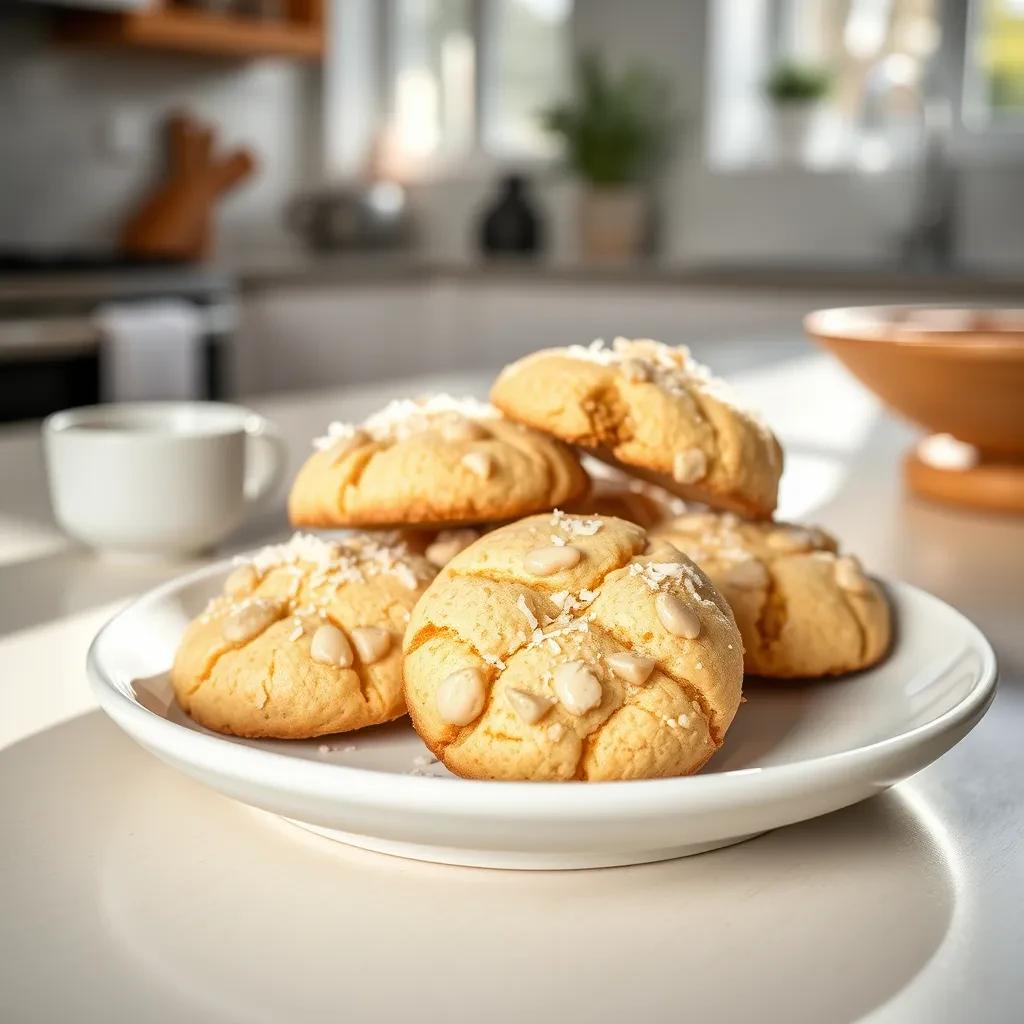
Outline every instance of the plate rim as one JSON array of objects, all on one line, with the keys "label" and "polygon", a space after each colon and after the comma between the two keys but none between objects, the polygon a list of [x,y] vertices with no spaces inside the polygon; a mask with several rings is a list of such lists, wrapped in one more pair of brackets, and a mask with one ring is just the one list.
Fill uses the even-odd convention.
[{"label": "plate rim", "polygon": [[[154,712],[126,694],[103,669],[98,652],[106,635],[124,615],[194,584],[229,571],[240,555],[222,559],[162,583],[129,601],[105,622],[90,643],[86,658],[87,677],[102,709],[134,739],[143,734],[161,751],[180,751],[183,744],[194,752],[187,760],[211,772],[278,790],[286,776],[289,791],[370,807],[423,812],[432,802],[455,814],[496,813],[495,798],[501,792],[500,815],[547,819],[586,818],[596,813],[643,819],[658,809],[676,809],[683,802],[692,810],[720,810],[726,805],[761,801],[775,785],[775,795],[801,789],[800,783],[811,778],[817,791],[831,779],[846,777],[850,769],[906,754],[966,725],[955,741],[918,767],[924,767],[951,747],[983,717],[995,694],[999,668],[993,647],[978,626],[956,608],[932,594],[902,581],[881,580],[899,606],[904,597],[932,604],[960,620],[982,658],[976,681],[962,700],[936,718],[904,732],[865,745],[784,764],[730,769],[721,772],[659,779],[599,781],[576,787],[557,782],[456,779],[411,775],[300,758],[192,730]],[[457,791],[458,801],[449,799]]]}]

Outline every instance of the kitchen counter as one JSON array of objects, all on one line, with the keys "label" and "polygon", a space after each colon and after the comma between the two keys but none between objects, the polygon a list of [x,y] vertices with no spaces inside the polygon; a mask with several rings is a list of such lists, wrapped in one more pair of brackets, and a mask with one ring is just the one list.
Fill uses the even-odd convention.
[{"label": "kitchen counter", "polygon": [[673,264],[651,260],[620,267],[591,265],[561,260],[438,260],[402,254],[320,254],[288,250],[248,254],[234,271],[243,292],[291,286],[380,284],[435,281],[501,283],[592,284],[597,287],[629,285],[638,287],[818,290],[935,296],[934,301],[947,301],[953,296],[1002,299],[1011,302],[1024,300],[1024,272],[1004,272],[972,267],[916,268],[897,263],[847,264],[717,264],[699,263]]},{"label": "kitchen counter", "polygon": [[77,308],[84,304],[114,301],[133,301],[157,296],[178,295],[204,301],[231,293],[237,288],[237,276],[225,268],[213,265],[169,264],[161,266],[118,266],[108,270],[100,269],[65,271],[0,272],[0,318],[24,315],[54,314],[69,306]]},{"label": "kitchen counter", "polygon": [[[777,428],[788,450],[781,513],[812,518],[835,530],[872,570],[922,586],[959,607],[988,633],[1001,660],[1002,684],[988,716],[961,744],[918,776],[865,803],[701,857],[639,867],[568,873],[513,873],[434,866],[375,855],[330,843],[215,794],[143,753],[96,710],[82,670],[86,647],[96,627],[130,596],[191,566],[117,560],[84,552],[56,531],[48,509],[38,436],[28,427],[0,429],[0,812],[6,831],[0,850],[0,1019],[7,1021],[372,1021],[670,1020],[767,1021],[999,1022],[1021,1019],[1024,998],[1019,959],[1024,943],[1024,632],[1024,521],[983,517],[921,504],[902,493],[897,457],[913,435],[827,359],[794,342],[786,357],[765,365],[753,345],[722,346],[736,383]],[[327,419],[360,417],[389,397],[445,386],[483,393],[489,378],[473,375],[280,397],[251,404],[277,421],[290,445],[294,469]],[[281,503],[232,539],[229,550],[254,545],[285,530]]]},{"label": "kitchen counter", "polygon": [[526,284],[618,286],[645,288],[850,292],[852,303],[860,293],[886,301],[998,301],[1014,305],[1024,301],[1024,271],[1000,271],[978,267],[914,268],[897,264],[670,264],[653,260],[622,267],[593,266],[561,260],[441,260],[403,253],[318,254],[292,248],[271,248],[248,253],[242,259],[208,264],[121,268],[116,271],[46,272],[0,274],[0,318],[27,313],[58,312],[63,306],[91,301],[134,300],[156,295],[178,294],[209,298],[241,292],[243,296],[282,288],[443,283]]}]

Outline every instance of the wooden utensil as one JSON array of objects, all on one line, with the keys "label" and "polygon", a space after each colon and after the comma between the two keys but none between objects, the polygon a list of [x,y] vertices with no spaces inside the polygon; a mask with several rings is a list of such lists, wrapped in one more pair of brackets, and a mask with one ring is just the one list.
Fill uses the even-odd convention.
[{"label": "wooden utensil", "polygon": [[215,157],[215,134],[209,126],[182,113],[170,116],[166,129],[167,161],[164,177],[125,224],[121,238],[122,247],[127,253],[147,258],[164,258],[194,261],[209,255],[213,247],[213,206],[221,196],[254,172],[257,166],[256,158],[249,149],[239,149],[220,157]]}]

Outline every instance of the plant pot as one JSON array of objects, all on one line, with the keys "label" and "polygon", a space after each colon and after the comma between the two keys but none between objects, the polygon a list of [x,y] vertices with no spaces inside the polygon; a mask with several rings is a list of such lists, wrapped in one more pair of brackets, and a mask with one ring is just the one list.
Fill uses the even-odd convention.
[{"label": "plant pot", "polygon": [[774,157],[778,162],[805,164],[813,161],[815,141],[822,129],[828,105],[820,101],[798,102],[778,103],[772,108],[771,125],[771,146]]},{"label": "plant pot", "polygon": [[578,212],[578,224],[581,253],[585,262],[609,265],[619,265],[635,261],[643,251],[647,226],[648,198],[644,188],[630,185],[610,187],[585,186],[579,197]]}]

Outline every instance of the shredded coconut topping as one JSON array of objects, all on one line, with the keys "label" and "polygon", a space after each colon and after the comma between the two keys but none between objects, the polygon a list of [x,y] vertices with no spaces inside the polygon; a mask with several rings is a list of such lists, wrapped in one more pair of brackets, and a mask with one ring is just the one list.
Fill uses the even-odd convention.
[{"label": "shredded coconut topping", "polygon": [[[575,345],[569,346],[566,351],[572,357],[598,363],[602,365],[620,367],[630,381],[650,381],[671,394],[684,394],[693,388],[737,409],[743,409],[729,386],[722,380],[714,376],[708,367],[693,358],[687,346],[670,346],[652,339],[630,339],[617,336],[609,347],[601,338],[587,346]],[[759,421],[753,413],[744,409],[747,416],[765,433],[769,433],[767,426]]]},{"label": "shredded coconut topping", "polygon": [[598,591],[583,589],[577,595],[567,590],[552,593],[549,598],[560,610],[560,614],[553,619],[548,620],[542,625],[536,625],[526,649],[529,650],[545,644],[553,654],[560,654],[563,650],[556,637],[566,638],[578,633],[589,632],[590,622],[593,618],[593,614],[588,615],[582,614],[598,595]]},{"label": "shredded coconut topping", "polygon": [[[287,567],[296,574],[296,582],[301,578],[303,564],[311,565],[309,581],[314,588],[329,587],[335,590],[344,583],[361,582],[378,575],[392,575],[410,589],[415,589],[420,580],[430,577],[419,575],[410,560],[408,548],[391,534],[375,537],[353,534],[329,542],[309,534],[295,533],[287,543],[266,546],[254,554],[236,559],[239,564],[251,564],[261,575],[275,568]],[[290,589],[293,597],[299,588],[294,581]]]},{"label": "shredded coconut topping", "polygon": [[505,662],[500,658],[495,655],[487,653],[482,653],[481,656],[485,662],[503,672],[507,667]]},{"label": "shredded coconut topping", "polygon": [[644,584],[653,592],[664,592],[672,586],[681,586],[693,601],[707,605],[715,604],[712,598],[703,596],[700,592],[704,585],[699,572],[693,565],[677,562],[632,562],[629,567],[629,575],[640,577]]},{"label": "shredded coconut topping", "polygon": [[[309,534],[296,533],[285,543],[269,545],[251,555],[236,557],[235,564],[251,566],[260,577],[273,570],[280,570],[292,576],[283,597],[273,599],[275,603],[286,605],[293,618],[289,640],[295,642],[307,629],[304,619],[329,619],[328,605],[342,587],[382,575],[393,576],[411,591],[430,578],[431,572],[425,564],[414,559],[393,533],[372,537],[355,533],[329,542]],[[265,603],[266,598],[252,594],[239,601],[223,594],[211,599],[200,618],[203,623],[242,611],[253,604]],[[296,603],[304,579],[308,585],[307,594],[301,606]]]},{"label": "shredded coconut topping", "polygon": [[478,420],[499,418],[500,414],[493,406],[470,397],[457,398],[444,393],[413,399],[397,399],[368,417],[360,424],[333,422],[328,425],[325,435],[315,439],[312,445],[320,451],[330,450],[340,443],[350,441],[361,429],[372,441],[400,441],[419,433],[436,428],[445,423],[463,419]]},{"label": "shredded coconut topping", "polygon": [[531,631],[537,629],[539,624],[537,618],[529,606],[523,594],[520,594],[517,599],[516,606],[526,619]]},{"label": "shredded coconut topping", "polygon": [[[591,536],[595,534],[602,528],[603,524],[600,519],[571,515],[557,509],[553,510],[550,522],[552,527],[560,530],[571,537],[578,536]],[[563,540],[556,541],[552,536],[552,543],[565,544]]]},{"label": "shredded coconut topping", "polygon": [[321,451],[328,450],[344,442],[352,441],[356,434],[356,427],[351,424],[335,421],[329,424],[325,435],[314,439],[313,444],[316,449]]}]

